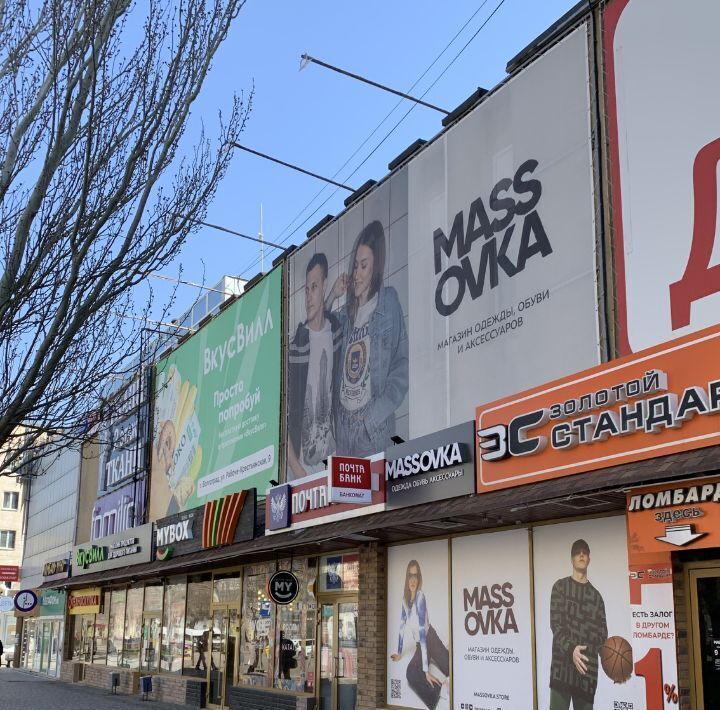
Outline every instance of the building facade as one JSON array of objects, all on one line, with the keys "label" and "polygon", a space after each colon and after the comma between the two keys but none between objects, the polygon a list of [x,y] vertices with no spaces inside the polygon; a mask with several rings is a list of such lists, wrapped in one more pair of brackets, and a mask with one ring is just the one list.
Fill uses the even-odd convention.
[{"label": "building facade", "polygon": [[[69,573],[69,558],[75,535],[82,459],[81,446],[69,440],[67,445],[44,456],[38,462],[38,474],[27,482],[27,517],[20,589],[37,589],[46,581],[66,578]],[[19,612],[22,622],[18,632],[20,642],[15,661],[19,667],[58,678],[61,669],[64,633],[65,593],[61,590],[45,590],[39,595],[37,608],[27,614]]]},{"label": "building facade", "polygon": [[[69,578],[44,581],[41,590],[67,590],[62,678],[105,687],[116,677],[122,692],[138,692],[141,675],[152,677],[151,698],[200,707],[347,710],[583,707],[710,710],[720,703],[718,480],[720,457],[720,335],[713,249],[717,222],[717,96],[702,87],[712,85],[718,50],[711,33],[720,17],[717,4],[613,0],[579,5],[508,63],[508,77],[492,90],[477,92],[443,120],[443,131],[430,142],[417,142],[389,165],[389,175],[348,198],[344,213],[309,230],[307,244],[289,250],[154,364],[142,468],[146,473],[144,513],[119,529],[109,525],[113,513],[79,510],[78,521],[100,526],[76,535]],[[668,102],[655,65],[677,80],[685,103]],[[116,522],[128,508],[123,502],[112,505]]]},{"label": "building facade", "polygon": [[[0,480],[0,597],[11,598],[20,587],[20,570],[23,553],[23,532],[25,513],[24,485],[22,480],[13,476],[3,476]],[[15,646],[16,623],[12,607],[8,601],[1,602],[10,608],[0,609],[0,639],[5,647],[10,648]]]}]

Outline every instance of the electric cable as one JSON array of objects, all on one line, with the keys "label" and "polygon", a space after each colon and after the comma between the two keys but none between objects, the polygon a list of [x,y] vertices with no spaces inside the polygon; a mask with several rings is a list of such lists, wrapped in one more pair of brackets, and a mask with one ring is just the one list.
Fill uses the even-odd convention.
[{"label": "electric cable", "polygon": [[[332,191],[326,199],[289,233],[283,238],[282,236],[302,214],[329,186],[324,185],[310,201],[290,222],[278,235],[276,243],[283,245],[338,193],[338,188]],[[421,95],[420,98],[424,98],[471,44],[505,2],[505,0],[500,0],[493,10],[475,32]],[[416,85],[421,81],[455,41],[458,37],[489,1],[484,0],[481,4],[436,57],[406,92],[411,93]],[[333,175],[334,180],[340,173],[370,140],[385,122],[406,99],[400,99],[371,132],[368,136],[343,164]],[[346,181],[351,177],[362,167],[401,124],[418,105],[413,104],[371,151],[354,169],[345,179]],[[257,257],[240,272],[241,276],[259,263],[259,257]]]}]

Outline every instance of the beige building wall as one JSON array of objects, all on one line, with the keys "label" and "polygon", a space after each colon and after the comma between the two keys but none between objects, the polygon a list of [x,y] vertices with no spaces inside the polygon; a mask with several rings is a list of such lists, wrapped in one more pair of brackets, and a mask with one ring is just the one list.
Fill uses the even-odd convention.
[{"label": "beige building wall", "polygon": [[[24,484],[16,478],[0,474],[0,567],[8,566],[21,567],[23,548]],[[15,641],[15,622],[14,611],[0,613],[0,639],[5,647],[13,646]],[[6,583],[0,580],[0,596],[13,596],[20,587],[19,582]]]},{"label": "beige building wall", "polygon": [[91,536],[92,510],[98,494],[99,459],[99,444],[96,436],[93,440],[85,442],[82,447],[80,477],[79,496],[77,511],[75,538],[75,545],[89,542]]},{"label": "beige building wall", "polygon": [[[23,484],[15,477],[0,475],[0,567],[8,565],[21,566],[23,548],[23,523],[24,505]],[[14,541],[9,539],[13,536],[6,533],[14,533]],[[0,589],[4,586],[0,581]]]}]

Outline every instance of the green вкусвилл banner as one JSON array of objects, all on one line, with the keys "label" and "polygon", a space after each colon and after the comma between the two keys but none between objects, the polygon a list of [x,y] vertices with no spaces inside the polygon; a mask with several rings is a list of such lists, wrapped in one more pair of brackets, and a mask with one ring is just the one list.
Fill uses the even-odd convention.
[{"label": "green \u0432\u043a\u0443\u0441\u0432\u0438\u043b\u043b banner", "polygon": [[193,508],[233,492],[254,487],[263,492],[269,480],[276,476],[279,433],[281,330],[280,318],[282,270],[276,269],[158,364],[156,369],[150,519],[154,520],[172,513]]}]

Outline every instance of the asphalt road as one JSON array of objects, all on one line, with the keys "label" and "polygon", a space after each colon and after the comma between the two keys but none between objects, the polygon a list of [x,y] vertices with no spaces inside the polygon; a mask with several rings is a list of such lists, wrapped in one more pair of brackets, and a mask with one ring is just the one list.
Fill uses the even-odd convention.
[{"label": "asphalt road", "polygon": [[0,709],[5,710],[60,710],[65,708],[75,710],[122,710],[143,708],[147,710],[178,710],[179,705],[142,701],[139,696],[119,695],[111,695],[109,691],[78,684],[71,684],[49,679],[26,672],[2,667],[0,671]]}]

